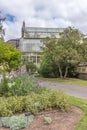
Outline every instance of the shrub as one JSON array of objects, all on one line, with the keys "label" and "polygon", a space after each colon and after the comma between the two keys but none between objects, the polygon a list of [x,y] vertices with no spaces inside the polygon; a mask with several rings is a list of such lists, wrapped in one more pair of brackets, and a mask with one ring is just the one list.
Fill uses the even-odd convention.
[{"label": "shrub", "polygon": [[10,105],[5,98],[1,97],[3,98],[0,98],[0,117],[5,116],[11,116],[12,114],[12,110],[10,109]]},{"label": "shrub", "polygon": [[44,63],[43,65],[42,63],[38,69],[38,73],[44,77],[48,78],[49,77],[53,77],[51,78],[55,77],[59,77],[59,73],[57,65],[53,64],[49,64],[45,63],[47,64]]},{"label": "shrub", "polygon": [[10,128],[12,130],[18,130],[23,128],[27,128],[28,126],[28,124],[29,126],[32,121],[33,121],[34,117],[35,116],[31,115],[28,117],[25,116],[25,114],[22,114],[19,116],[5,117],[1,117],[0,120],[0,126]]},{"label": "shrub", "polygon": [[11,97],[7,98],[7,101],[9,105],[9,107],[12,111],[13,113],[18,112],[22,112],[23,110],[23,97],[20,96],[19,98],[16,96]]},{"label": "shrub", "polygon": [[53,108],[54,108],[54,107],[59,109],[63,111],[68,111],[70,108],[70,104],[68,103],[68,99],[64,92],[61,90],[57,91],[53,90],[50,92],[50,101]]},{"label": "shrub", "polygon": [[9,96],[7,97],[12,96],[18,95],[16,96],[22,96],[30,94],[31,92],[40,93],[41,93],[47,89],[45,88],[41,88],[34,78],[33,76],[25,75],[23,76],[18,77],[20,76],[18,76],[11,79],[7,79],[5,83],[3,85],[3,81],[0,85],[0,92],[1,92],[0,96]]},{"label": "shrub", "polygon": [[70,109],[70,105],[66,96],[61,90],[59,91],[51,90],[50,89],[48,93],[48,91],[44,91],[43,93],[39,94],[31,93],[30,95],[26,96],[16,96],[5,98],[0,98],[0,116],[10,116],[14,113],[17,112],[21,112],[25,111],[26,112],[30,112],[34,114],[36,114],[40,111],[45,110],[51,108],[56,108],[63,111],[68,111]]},{"label": "shrub", "polygon": [[[37,99],[37,94],[32,95],[35,97],[32,97],[31,95],[23,97],[23,110],[27,112],[31,112],[31,113],[35,114],[39,111],[38,110],[35,106],[34,104],[36,99]],[[33,93],[32,92],[32,94],[33,94]]]},{"label": "shrub", "polygon": [[5,74],[3,80],[0,84],[0,95],[1,95],[5,94],[9,92],[8,82],[8,78],[6,78]]},{"label": "shrub", "polygon": [[27,74],[31,74],[30,75],[35,73],[36,71],[36,65],[32,62],[27,62],[26,64],[25,62],[27,72],[29,73]]},{"label": "shrub", "polygon": [[50,96],[48,92],[44,92],[46,93],[43,93],[39,95],[38,96],[38,100],[37,100],[40,104],[38,108],[40,110],[38,111],[45,110],[51,107],[51,103],[49,99]]},{"label": "shrub", "polygon": [[44,123],[46,124],[50,124],[52,121],[51,117],[44,117]]}]

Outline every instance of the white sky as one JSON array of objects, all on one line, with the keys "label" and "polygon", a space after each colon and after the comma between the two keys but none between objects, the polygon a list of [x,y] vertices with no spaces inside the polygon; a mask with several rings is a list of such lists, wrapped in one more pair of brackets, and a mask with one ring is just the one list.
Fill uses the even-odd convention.
[{"label": "white sky", "polygon": [[5,39],[7,40],[11,38],[17,38],[21,37],[21,29],[23,20],[25,20],[26,24],[26,26],[30,26],[47,27],[57,27],[62,28],[70,26],[72,26],[80,30],[84,33],[86,34],[87,32],[87,0],[50,0],[0,0],[0,10],[2,13],[2,14],[7,16],[7,14],[11,17],[13,18],[14,15],[14,20],[8,19],[5,21],[4,26],[6,29],[6,34]]}]

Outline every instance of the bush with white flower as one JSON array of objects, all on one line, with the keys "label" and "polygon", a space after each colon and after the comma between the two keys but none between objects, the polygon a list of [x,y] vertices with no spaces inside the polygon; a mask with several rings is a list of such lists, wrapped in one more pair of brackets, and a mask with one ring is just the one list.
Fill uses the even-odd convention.
[{"label": "bush with white flower", "polygon": [[18,96],[22,95],[22,96],[30,94],[32,92],[38,93],[42,93],[43,91],[47,89],[48,88],[41,88],[37,82],[34,78],[34,77],[27,75],[23,75],[25,76],[20,76],[14,77],[10,79],[9,78],[5,78],[5,80],[1,83],[0,84],[0,95],[3,96],[11,96],[18,95]]}]

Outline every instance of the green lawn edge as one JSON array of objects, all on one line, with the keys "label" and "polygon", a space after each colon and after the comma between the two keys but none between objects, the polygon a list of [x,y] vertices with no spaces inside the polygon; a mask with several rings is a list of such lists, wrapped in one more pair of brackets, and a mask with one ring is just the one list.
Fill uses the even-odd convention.
[{"label": "green lawn edge", "polygon": [[38,77],[36,78],[44,81],[49,81],[61,83],[73,85],[86,86],[87,88],[87,80],[80,79],[76,78],[68,78],[64,79],[56,78],[46,78],[42,77]]},{"label": "green lawn edge", "polygon": [[[68,96],[68,97],[70,104],[71,104],[81,109],[82,109],[83,113],[83,114],[80,120],[76,126],[75,130],[87,130],[87,100],[85,99],[78,98],[73,96]],[[87,86],[87,81],[85,80],[83,80],[75,78],[70,78],[69,77],[68,82],[69,80],[74,82],[70,83],[74,85]],[[47,78],[39,77],[37,78],[45,81],[46,81],[58,82],[65,83],[65,80],[62,80],[58,78]],[[68,83],[66,79],[66,84],[70,84],[69,81]]]},{"label": "green lawn edge", "polygon": [[76,126],[75,130],[87,130],[87,100],[79,98],[72,96],[68,96],[69,102],[73,105],[83,110],[83,114],[80,120]]}]

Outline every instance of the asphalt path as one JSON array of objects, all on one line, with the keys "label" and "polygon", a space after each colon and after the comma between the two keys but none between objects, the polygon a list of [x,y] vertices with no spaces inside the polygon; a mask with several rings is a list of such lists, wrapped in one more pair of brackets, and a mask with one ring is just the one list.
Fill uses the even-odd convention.
[{"label": "asphalt path", "polygon": [[59,89],[63,90],[64,92],[70,95],[75,96],[81,98],[87,99],[87,86],[84,86],[72,85],[62,83],[47,81],[41,81],[39,84],[43,87],[48,87],[49,88],[58,90]]}]

